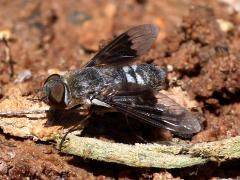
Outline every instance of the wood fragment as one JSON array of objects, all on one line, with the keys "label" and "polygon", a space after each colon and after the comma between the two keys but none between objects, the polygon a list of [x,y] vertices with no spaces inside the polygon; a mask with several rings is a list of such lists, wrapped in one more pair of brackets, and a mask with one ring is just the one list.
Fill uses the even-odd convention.
[{"label": "wood fragment", "polygon": [[[151,167],[168,169],[177,168],[182,168],[196,165],[200,165],[206,163],[210,161],[221,162],[229,160],[234,159],[240,158],[240,136],[234,137],[220,141],[199,143],[195,144],[187,143],[186,142],[174,143],[170,145],[158,144],[137,144],[131,145],[119,143],[115,143],[99,140],[94,138],[80,137],[74,134],[75,133],[70,133],[63,144],[62,148],[62,152],[69,154],[80,156],[85,158],[108,162],[112,162],[126,165],[136,167]],[[61,139],[61,136],[56,137],[57,145],[58,146]]]}]

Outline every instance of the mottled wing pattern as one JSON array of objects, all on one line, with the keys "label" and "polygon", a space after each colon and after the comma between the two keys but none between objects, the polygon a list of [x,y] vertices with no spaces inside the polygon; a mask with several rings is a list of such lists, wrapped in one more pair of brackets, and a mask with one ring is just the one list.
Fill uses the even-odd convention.
[{"label": "mottled wing pattern", "polygon": [[150,49],[158,34],[159,30],[157,26],[150,24],[144,24],[146,25],[142,25],[134,27],[119,36],[97,53],[85,66],[85,67],[89,67],[99,65],[118,65],[127,64],[138,57],[144,54]]},{"label": "mottled wing pattern", "polygon": [[169,130],[178,134],[187,135],[193,134],[199,132],[202,128],[200,123],[199,118],[189,111],[178,104],[167,96],[159,92],[156,97],[155,94],[151,89],[146,89],[144,90],[140,90],[136,92],[128,92],[118,93],[110,96],[99,99],[110,105],[119,111],[125,113],[131,117],[154,126],[159,127],[165,128]]}]

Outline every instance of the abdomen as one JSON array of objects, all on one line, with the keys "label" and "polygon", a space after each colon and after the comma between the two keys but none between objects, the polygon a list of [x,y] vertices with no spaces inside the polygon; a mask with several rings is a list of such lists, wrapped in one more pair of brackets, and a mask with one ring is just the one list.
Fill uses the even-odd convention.
[{"label": "abdomen", "polygon": [[154,89],[160,89],[165,86],[166,73],[164,70],[157,66],[153,64],[140,64],[142,65],[137,65],[125,66],[121,68],[118,69],[120,75],[121,73],[123,77],[122,78],[124,84],[124,80],[127,83],[135,83],[137,84],[149,86]]}]

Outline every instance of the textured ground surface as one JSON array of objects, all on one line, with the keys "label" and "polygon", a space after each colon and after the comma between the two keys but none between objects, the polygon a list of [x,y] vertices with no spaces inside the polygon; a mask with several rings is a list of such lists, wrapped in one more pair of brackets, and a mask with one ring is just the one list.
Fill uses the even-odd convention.
[{"label": "textured ground surface", "polygon": [[[114,36],[135,25],[146,23],[154,23],[161,28],[161,32],[154,46],[148,54],[141,58],[141,62],[153,62],[173,70],[169,75],[171,86],[181,86],[191,98],[197,101],[198,110],[202,112],[205,119],[204,124],[204,130],[193,137],[192,142],[207,141],[212,141],[238,135],[240,134],[240,45],[240,23],[239,4],[235,1],[228,1],[228,5],[221,1],[191,1],[166,0],[160,1],[151,0],[101,1],[77,1],[73,0],[65,1],[29,1],[25,0],[15,1],[1,0],[0,5],[0,39],[3,34],[10,35],[9,44],[12,58],[7,59],[4,43],[0,43],[0,103],[12,97],[17,93],[21,96],[35,95],[45,78],[51,73],[79,68],[98,50],[101,42],[110,40]],[[199,167],[187,168],[183,170],[174,170],[168,171],[156,169],[140,169],[86,160],[76,157],[63,155],[55,150],[50,142],[34,142],[30,139],[23,139],[7,135],[0,131],[0,179],[10,178],[21,179],[25,177],[40,179],[54,179],[58,178],[71,179],[96,179],[129,178],[160,179],[178,177],[185,178],[189,177],[196,178],[230,177],[234,178],[240,175],[239,170],[240,161],[234,161],[222,164],[209,164]],[[114,118],[117,114],[110,114],[103,117],[93,117],[85,132],[86,136],[96,137],[115,141],[132,143],[137,141],[125,122],[121,121],[124,117]],[[172,135],[168,132],[162,131],[147,127],[138,124],[137,129],[143,137],[153,140],[170,139]],[[20,78],[30,70],[32,75],[24,81]]]}]

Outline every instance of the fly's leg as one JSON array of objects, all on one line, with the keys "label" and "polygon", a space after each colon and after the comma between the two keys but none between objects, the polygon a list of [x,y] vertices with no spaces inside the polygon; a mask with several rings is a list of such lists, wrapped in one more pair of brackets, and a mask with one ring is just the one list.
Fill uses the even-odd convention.
[{"label": "fly's leg", "polygon": [[64,110],[60,110],[56,109],[50,107],[50,112],[47,113],[48,121],[46,122],[46,126],[52,126],[54,123],[55,122],[60,119],[62,119],[63,113]]},{"label": "fly's leg", "polygon": [[59,146],[59,150],[61,151],[63,144],[68,134],[72,132],[77,130],[82,129],[87,126],[89,122],[89,118],[90,118],[93,112],[92,108],[90,108],[88,113],[81,121],[78,125],[72,127],[66,132],[62,138],[60,143]]},{"label": "fly's leg", "polygon": [[130,133],[138,140],[142,143],[146,143],[149,142],[145,139],[134,129],[129,121],[128,115],[125,115],[125,119],[127,123],[129,130],[130,128]]},{"label": "fly's leg", "polygon": [[[47,125],[48,125],[52,126],[57,120],[60,121],[61,121],[66,113],[71,112],[78,112],[82,113],[87,116],[89,113],[89,109],[84,109],[79,109],[79,107],[82,107],[82,104],[78,104],[74,106],[67,109],[59,109],[51,108],[50,106],[50,110],[48,114],[48,120]],[[86,111],[86,110],[87,110],[87,114]]]}]

